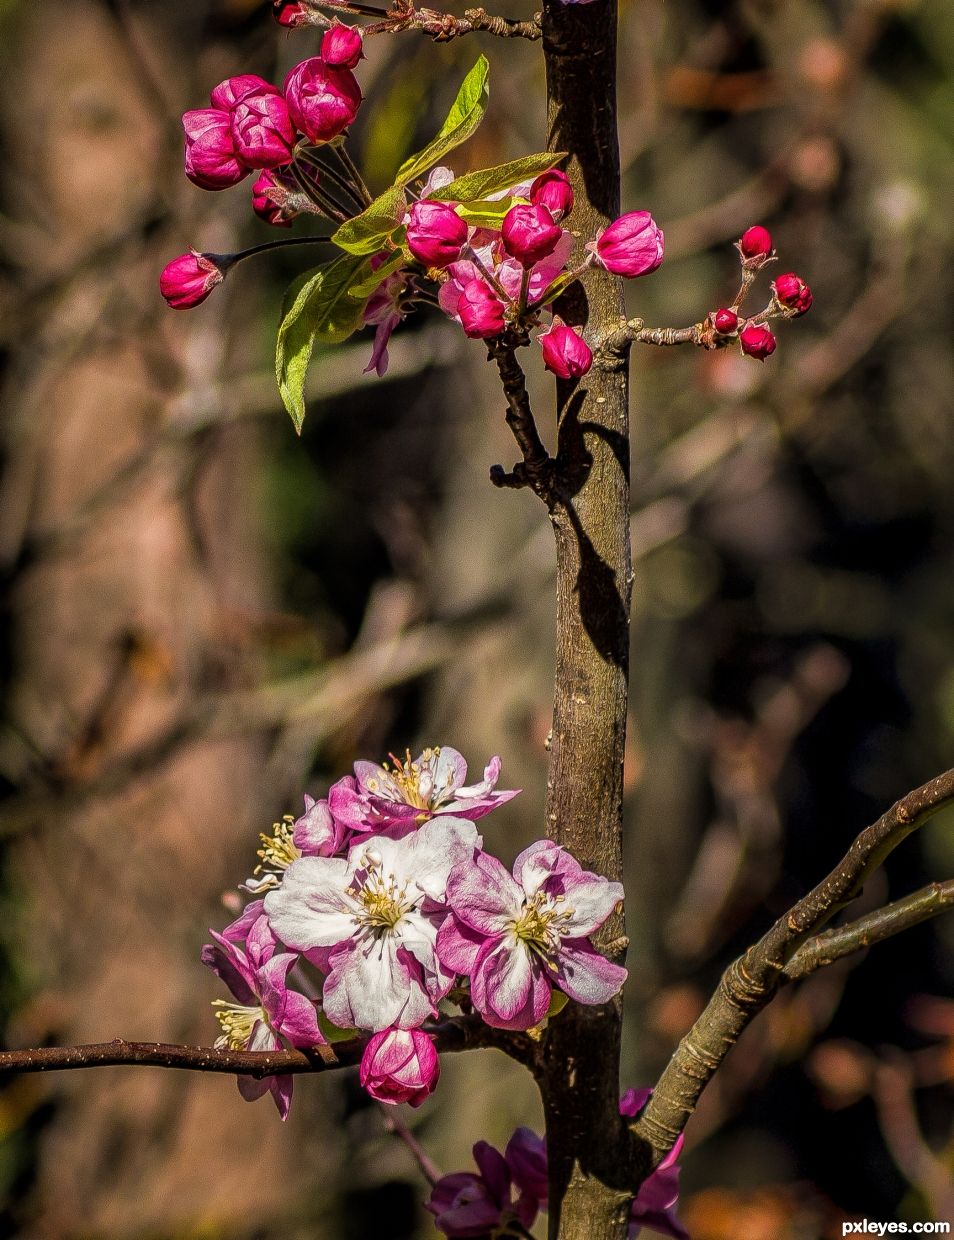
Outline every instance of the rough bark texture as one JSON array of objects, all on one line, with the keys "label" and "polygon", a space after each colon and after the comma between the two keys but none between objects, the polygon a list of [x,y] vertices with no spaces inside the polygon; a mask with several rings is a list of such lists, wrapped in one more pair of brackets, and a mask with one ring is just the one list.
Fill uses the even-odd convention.
[{"label": "rough bark texture", "polygon": [[[584,867],[617,880],[621,877],[622,783],[627,701],[630,592],[628,382],[626,355],[596,366],[581,382],[559,383],[556,485],[552,509],[557,555],[556,683],[547,805],[547,833],[571,851]],[[618,1077],[621,1011],[617,1002],[595,1010],[572,1006],[551,1026],[542,1055],[542,1079],[551,1177],[550,1240],[618,1240],[625,1235],[629,1201],[627,1145],[618,1114]],[[619,214],[619,161],[616,127],[616,5],[599,0],[582,10],[553,2],[544,13],[550,148],[569,152],[568,170],[576,196],[571,226],[585,240]],[[619,280],[594,270],[561,309],[567,321],[583,324],[592,348],[619,325],[623,307]],[[622,944],[622,917],[614,917],[603,930],[602,947]]]}]

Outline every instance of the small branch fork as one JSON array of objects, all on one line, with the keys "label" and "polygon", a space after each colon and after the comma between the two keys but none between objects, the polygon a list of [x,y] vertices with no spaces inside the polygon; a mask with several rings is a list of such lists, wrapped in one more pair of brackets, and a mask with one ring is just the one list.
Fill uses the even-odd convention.
[{"label": "small branch fork", "polygon": [[637,318],[625,322],[604,340],[599,351],[597,360],[604,365],[616,362],[624,356],[633,342],[665,347],[688,344],[709,349],[721,348],[732,342],[733,337],[717,334],[710,320],[683,328],[646,328],[642,319]]},{"label": "small branch fork", "polygon": [[636,1138],[649,1145],[657,1162],[672,1148],[696,1106],[701,1093],[752,1018],[767,1005],[782,984],[808,975],[815,969],[927,919],[954,904],[954,882],[936,883],[842,927],[818,934],[822,926],[859,894],[866,879],[876,871],[899,843],[954,799],[954,770],[950,770],[903,797],[875,823],[864,830],[830,874],[772,926],[758,942],[729,966],[705,1010],[679,1045],[656,1086],[651,1100],[630,1129]]},{"label": "small branch fork", "polygon": [[518,20],[487,13],[483,7],[467,9],[462,16],[426,7],[417,8],[411,0],[395,0],[389,8],[330,0],[313,0],[311,7],[315,24],[327,25],[327,19],[315,10],[326,8],[333,11],[380,18],[362,28],[364,34],[397,33],[410,29],[418,29],[430,36],[436,42],[446,42],[466,34],[480,32],[503,38],[520,38],[538,42],[542,35],[541,14],[536,12],[530,20]]},{"label": "small branch fork", "polygon": [[516,332],[507,332],[489,342],[489,358],[496,362],[508,405],[506,420],[523,454],[523,461],[516,464],[510,473],[505,472],[502,466],[496,465],[491,468],[490,477],[494,486],[516,488],[529,487],[552,509],[555,500],[554,485],[554,473],[555,463],[548,453],[540,437],[531,407],[524,374],[516,356],[516,348],[525,343]]}]

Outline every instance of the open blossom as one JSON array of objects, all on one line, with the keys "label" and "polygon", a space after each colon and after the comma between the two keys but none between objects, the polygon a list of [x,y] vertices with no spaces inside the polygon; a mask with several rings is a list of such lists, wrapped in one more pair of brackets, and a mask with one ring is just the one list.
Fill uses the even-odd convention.
[{"label": "open blossom", "polygon": [[403,762],[392,757],[392,764],[380,765],[365,761],[355,762],[355,776],[342,779],[329,790],[329,803],[333,814],[356,832],[405,833],[436,815],[478,819],[516,796],[519,790],[495,790],[501,766],[499,757],[493,757],[485,768],[483,780],[466,787],[467,764],[462,755],[450,746],[427,748],[412,760],[409,750]]},{"label": "open blossom", "polygon": [[169,306],[175,309],[192,308],[205,300],[225,276],[225,265],[215,261],[217,256],[202,254],[192,249],[188,254],[181,255],[167,264],[160,276],[159,284],[161,293]]},{"label": "open blossom", "polygon": [[329,67],[320,57],[312,57],[300,63],[291,70],[285,79],[284,92],[292,122],[312,143],[329,142],[353,122],[363,99],[356,79],[349,69]]},{"label": "open blossom", "polygon": [[[319,1029],[314,1004],[303,995],[287,987],[287,975],[298,959],[297,954],[282,951],[259,901],[247,908],[240,919],[221,933],[211,932],[215,942],[203,947],[201,959],[226,984],[237,1002],[215,1001],[216,1015],[223,1031],[215,1044],[216,1048],[260,1051],[282,1049],[284,1036],[294,1047],[309,1048],[326,1043]],[[292,1076],[280,1075],[261,1079],[241,1076],[236,1079],[242,1096],[250,1101],[271,1092],[282,1119],[287,1117],[292,1095]]]},{"label": "open blossom", "polygon": [[[675,1240],[690,1240],[689,1234],[676,1216],[676,1207],[678,1201],[680,1168],[676,1164],[684,1142],[681,1135],[671,1150],[642,1183],[632,1204],[628,1240],[636,1240],[643,1228],[671,1237]],[[651,1086],[640,1089],[629,1089],[621,1096],[619,1105],[620,1115],[630,1117],[638,1116],[653,1092]]]},{"label": "open blossom", "polygon": [[376,329],[371,357],[363,373],[374,371],[381,378],[386,372],[389,365],[388,345],[391,336],[405,315],[401,300],[408,287],[408,272],[398,271],[386,277],[378,286],[367,302],[363,314],[364,325],[374,325]]},{"label": "open blossom", "polygon": [[447,901],[451,911],[437,938],[439,959],[451,970],[471,977],[471,1001],[487,1023],[499,1028],[526,1029],[537,1025],[547,1013],[554,985],[580,1004],[602,1004],[618,993],[627,975],[626,970],[602,957],[587,938],[603,924],[623,897],[622,885],[583,870],[570,854],[547,839],[533,844],[517,857],[512,877],[497,859],[483,852],[452,870],[447,883]]},{"label": "open blossom", "polygon": [[291,863],[303,856],[331,856],[341,851],[349,833],[345,824],[335,819],[326,800],[317,801],[305,794],[305,811],[297,820],[288,815],[273,825],[273,835],[260,834],[261,846],[257,854],[261,860],[253,875],[240,887],[253,895],[278,888],[285,871]]},{"label": "open blossom", "polygon": [[478,1168],[478,1173],[460,1172],[442,1177],[434,1186],[426,1207],[435,1217],[435,1226],[448,1237],[463,1238],[487,1237],[514,1219],[526,1230],[532,1226],[539,1210],[539,1200],[530,1194],[521,1191],[515,1202],[513,1195],[515,1176],[508,1154],[504,1155],[483,1140],[473,1145],[473,1156]]},{"label": "open blossom", "polygon": [[613,222],[595,241],[588,244],[587,248],[596,255],[597,261],[610,272],[628,278],[633,278],[653,272],[658,268],[664,258],[664,234],[658,227],[648,211],[635,211],[623,215]]},{"label": "open blossom", "polygon": [[458,863],[472,856],[482,843],[472,822],[439,816],[399,841],[376,835],[356,842],[347,858],[306,856],[291,863],[279,888],[265,896],[265,909],[276,935],[292,949],[305,953],[327,975],[323,990],[323,1007],[328,1019],[340,1027],[377,1031],[392,1027],[414,1029],[436,1013],[436,1003],[450,991],[456,975],[439,960],[435,947],[438,928],[446,915],[445,892],[448,874]]},{"label": "open blossom", "polygon": [[372,1098],[388,1104],[406,1103],[414,1107],[420,1106],[436,1087],[440,1074],[439,1059],[433,1038],[418,1029],[405,1030],[395,1028],[379,1032],[370,1039],[363,1051],[360,1069],[360,1083]]}]

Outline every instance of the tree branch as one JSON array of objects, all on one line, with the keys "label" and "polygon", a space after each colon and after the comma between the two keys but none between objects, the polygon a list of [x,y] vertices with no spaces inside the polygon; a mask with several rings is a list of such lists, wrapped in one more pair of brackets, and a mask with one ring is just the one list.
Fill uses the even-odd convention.
[{"label": "tree branch", "polygon": [[908,896],[893,902],[861,918],[823,933],[804,942],[784,967],[784,977],[791,981],[800,980],[815,971],[855,952],[869,947],[938,915],[954,905],[954,879],[943,882],[934,882]]},{"label": "tree branch", "polygon": [[[416,8],[410,0],[395,0],[381,21],[365,27],[365,34],[394,33],[409,29],[420,29],[437,42],[445,42],[468,33],[481,32],[504,38],[520,38],[536,41],[541,38],[541,16],[538,12],[530,20],[518,20],[487,13],[482,7],[467,9],[462,17],[454,14],[425,7]],[[350,7],[356,12],[368,12],[367,7],[334,4],[327,7]]]},{"label": "tree branch", "polygon": [[516,356],[516,349],[520,341],[513,333],[508,332],[489,342],[489,355],[497,364],[508,406],[506,420],[523,454],[523,459],[509,475],[498,465],[491,469],[491,481],[498,487],[529,487],[551,508],[553,503],[553,463],[540,437],[531,407],[524,374]]},{"label": "tree branch", "polygon": [[767,1005],[786,978],[786,967],[807,939],[859,893],[868,876],[880,867],[893,849],[954,798],[954,770],[948,771],[909,793],[857,837],[846,854],[828,876],[773,925],[757,943],[728,967],[706,1008],[679,1045],[657,1085],[647,1107],[632,1126],[632,1133],[652,1145],[656,1161],[671,1149],[694,1110],[702,1092],[752,1018]]},{"label": "tree branch", "polygon": [[[359,1063],[367,1038],[358,1037],[315,1050],[249,1051],[218,1050],[212,1047],[179,1045],[154,1042],[130,1042],[119,1038],[106,1043],[64,1047],[48,1047],[0,1052],[0,1077],[29,1073],[113,1066],[145,1066],[252,1076],[258,1078],[274,1075],[317,1073],[352,1066]],[[525,1035],[491,1028],[475,1015],[449,1018],[424,1030],[434,1036],[439,1052],[457,1052],[481,1048],[499,1049],[521,1062],[528,1063],[533,1059],[533,1043]]]}]

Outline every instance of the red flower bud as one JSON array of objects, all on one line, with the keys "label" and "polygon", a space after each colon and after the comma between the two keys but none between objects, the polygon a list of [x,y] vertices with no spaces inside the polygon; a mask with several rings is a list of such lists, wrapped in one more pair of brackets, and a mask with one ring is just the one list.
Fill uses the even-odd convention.
[{"label": "red flower bud", "polygon": [[[285,169],[264,169],[252,186],[252,208],[256,215],[265,222],[275,227],[289,227],[299,212],[293,207],[289,207],[286,200],[289,195],[299,192],[297,183],[292,175]],[[317,179],[317,170],[310,170],[312,175]]]},{"label": "red flower bud", "polygon": [[406,243],[412,255],[427,267],[442,268],[459,259],[468,234],[467,224],[457,214],[453,207],[446,203],[424,200],[416,203],[411,207],[406,233]]},{"label": "red flower bud", "polygon": [[549,330],[538,337],[542,349],[545,367],[561,379],[576,378],[587,373],[592,364],[592,353],[577,329],[567,326],[556,316]]},{"label": "red flower bud", "polygon": [[476,278],[464,285],[456,308],[466,335],[471,338],[490,338],[500,334],[504,329],[504,305],[490,287],[482,279]]},{"label": "red flower bud", "polygon": [[305,5],[295,0],[273,0],[273,16],[278,23],[287,28],[295,28],[309,23],[309,16]]},{"label": "red flower bud", "polygon": [[214,261],[217,256],[202,254],[193,250],[173,260],[164,268],[159,281],[160,291],[170,307],[176,309],[191,308],[203,302],[224,278],[225,268]]},{"label": "red flower bud", "polygon": [[595,252],[601,265],[615,274],[628,278],[633,278],[650,273],[658,268],[664,257],[664,234],[658,227],[649,212],[639,211],[625,214],[612,223],[588,248]]},{"label": "red flower bud", "polygon": [[756,324],[750,323],[742,329],[739,336],[742,352],[758,360],[763,361],[775,351],[777,342],[773,333],[769,327],[763,324]]},{"label": "red flower bud", "polygon": [[771,234],[763,226],[753,226],[745,231],[737,244],[743,257],[747,259],[764,259],[771,255],[773,248]]},{"label": "red flower bud", "polygon": [[738,324],[738,315],[733,311],[726,308],[721,308],[712,313],[711,319],[717,332],[721,334],[732,334],[737,330]]},{"label": "red flower bud", "polygon": [[538,176],[530,187],[529,196],[531,205],[546,207],[556,221],[572,210],[574,199],[573,191],[566,173],[556,169],[551,169]]},{"label": "red flower bud", "polygon": [[777,300],[780,305],[794,312],[792,317],[798,317],[807,312],[813,302],[813,296],[809,287],[801,278],[794,273],[786,273],[777,277],[772,286]]},{"label": "red flower bud", "polygon": [[545,206],[518,204],[510,209],[504,217],[501,230],[501,242],[506,253],[517,260],[524,268],[529,268],[552,253],[563,234],[563,230],[555,223],[549,210]]},{"label": "red flower bud", "polygon": [[248,175],[249,169],[236,157],[229,113],[218,108],[211,108],[186,112],[181,119],[186,138],[185,153],[185,172],[189,180],[204,189],[213,190],[223,189],[237,184]]},{"label": "red flower bud", "polygon": [[332,26],[327,30],[322,39],[320,55],[325,64],[334,68],[354,69],[363,55],[363,38],[360,30],[335,20]]},{"label": "red flower bud", "polygon": [[284,92],[292,122],[312,143],[323,143],[331,140],[353,122],[362,100],[361,92],[357,82],[350,70],[328,67],[320,57],[312,57],[294,67],[285,79]]}]

